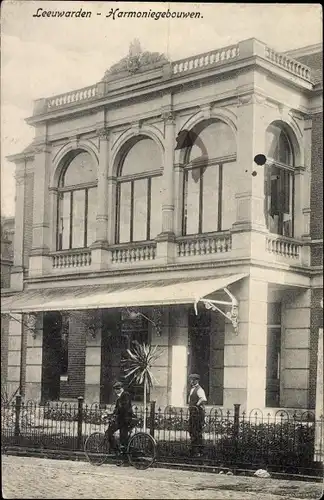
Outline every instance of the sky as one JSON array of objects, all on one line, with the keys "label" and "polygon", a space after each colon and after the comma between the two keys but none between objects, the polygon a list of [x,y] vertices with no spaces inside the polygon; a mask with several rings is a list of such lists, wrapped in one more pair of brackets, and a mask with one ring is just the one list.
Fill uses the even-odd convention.
[{"label": "sky", "polygon": [[[260,39],[277,51],[284,51],[322,42],[322,12],[320,4],[277,4],[144,2],[46,1],[17,1],[3,0],[1,11],[2,36],[1,43],[1,215],[14,216],[15,192],[14,165],[6,160],[6,156],[18,153],[34,139],[34,129],[25,123],[25,119],[33,114],[33,100],[54,95],[93,84],[100,80],[109,67],[127,55],[130,44],[135,38],[139,39],[143,50],[164,53],[174,60],[232,44],[251,37]],[[200,19],[151,19],[106,17],[112,9],[122,11],[166,11],[169,7],[170,11],[200,12]],[[45,11],[75,11],[81,8],[92,13],[90,18],[33,17],[39,8]]]}]

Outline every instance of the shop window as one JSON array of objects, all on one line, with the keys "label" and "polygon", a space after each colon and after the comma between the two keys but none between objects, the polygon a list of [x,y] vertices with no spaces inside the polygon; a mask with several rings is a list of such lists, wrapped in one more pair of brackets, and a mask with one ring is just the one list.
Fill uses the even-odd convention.
[{"label": "shop window", "polygon": [[152,240],[162,231],[162,215],[161,176],[162,160],[160,150],[153,140],[140,136],[124,156],[120,163],[117,182],[117,202],[116,235],[115,234],[116,243],[122,243]]},{"label": "shop window", "polygon": [[294,237],[294,192],[295,188],[294,183],[294,159],[292,146],[288,136],[284,130],[276,125],[271,125],[267,131],[267,142],[268,160],[266,168],[266,218],[268,227],[271,233],[289,237]]},{"label": "shop window", "polygon": [[267,344],[266,373],[266,407],[280,407],[280,385],[281,363],[281,303],[268,303]]},{"label": "shop window", "polygon": [[[141,344],[149,344],[148,320],[145,317],[132,311],[126,310],[121,313],[121,326],[122,348],[122,359],[127,358],[127,349],[132,349],[135,341]],[[143,402],[144,390],[144,384],[133,383],[129,383],[129,390],[131,394],[133,402]],[[125,376],[125,373],[122,369],[122,376]],[[148,401],[149,399],[149,393],[148,395]]]},{"label": "shop window", "polygon": [[58,193],[57,220],[57,250],[74,249],[89,247],[95,240],[95,236],[97,205],[97,167],[94,163],[89,153],[79,151],[71,157],[69,157],[66,165],[62,172],[59,182]]},{"label": "shop window", "polygon": [[185,235],[206,233],[230,229],[235,220],[236,213],[235,196],[237,185],[235,177],[236,172],[236,147],[235,138],[229,126],[221,121],[201,124],[192,135],[194,140],[193,144],[186,152],[185,159],[183,193],[182,234]]}]

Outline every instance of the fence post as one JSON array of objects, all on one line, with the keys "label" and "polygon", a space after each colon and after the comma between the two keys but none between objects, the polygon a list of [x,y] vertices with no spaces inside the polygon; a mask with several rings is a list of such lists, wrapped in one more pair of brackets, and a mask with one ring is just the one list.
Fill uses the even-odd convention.
[{"label": "fence post", "polygon": [[239,425],[240,407],[242,405],[238,404],[234,404],[234,430],[233,428],[234,434],[234,438],[237,439],[239,434]]},{"label": "fence post", "polygon": [[15,436],[19,436],[20,432],[20,427],[19,423],[21,408],[21,404],[22,398],[20,394],[17,394],[15,400],[15,428],[14,432]]},{"label": "fence post", "polygon": [[154,439],[155,425],[155,409],[156,403],[155,401],[151,401],[150,404],[150,434]]},{"label": "fence post", "polygon": [[82,448],[82,436],[83,408],[83,404],[84,398],[81,396],[79,396],[78,399],[78,412],[77,417],[78,415],[77,424],[77,448],[80,449]]}]

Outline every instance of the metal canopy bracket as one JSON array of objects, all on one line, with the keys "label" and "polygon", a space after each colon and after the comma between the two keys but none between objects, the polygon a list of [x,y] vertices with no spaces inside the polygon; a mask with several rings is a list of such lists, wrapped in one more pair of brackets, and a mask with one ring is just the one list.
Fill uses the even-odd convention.
[{"label": "metal canopy bracket", "polygon": [[[207,299],[203,297],[195,301],[194,307],[196,315],[198,315],[198,311],[197,308],[198,302],[202,302],[205,306],[206,309],[211,309],[211,310],[220,312],[223,316],[230,320],[233,326],[235,333],[239,332],[238,331],[238,301],[234,295],[226,288],[222,288],[224,290],[231,300],[230,302],[217,300]],[[218,305],[226,306],[231,308],[229,312],[225,312],[218,307]]]}]

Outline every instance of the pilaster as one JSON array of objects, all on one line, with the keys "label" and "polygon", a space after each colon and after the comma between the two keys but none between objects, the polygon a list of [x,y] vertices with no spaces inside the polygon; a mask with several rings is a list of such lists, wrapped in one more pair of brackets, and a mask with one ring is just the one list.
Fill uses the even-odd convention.
[{"label": "pilaster", "polygon": [[171,388],[171,382],[169,370],[170,368],[170,358],[169,335],[170,313],[168,308],[151,308],[152,312],[151,319],[158,327],[157,329],[152,323],[149,323],[151,343],[153,346],[157,346],[157,351],[159,356],[152,366],[152,372],[157,382],[153,387],[150,394],[151,400],[155,400],[159,406],[166,406],[168,403],[168,393]]},{"label": "pilaster", "polygon": [[156,237],[157,247],[157,259],[158,259],[165,263],[173,262],[175,258],[175,252],[174,217],[174,166],[175,118],[170,106],[163,110],[162,117],[164,121],[165,151],[164,157],[163,184],[162,213],[162,232]]},{"label": "pilaster", "polygon": [[110,253],[108,249],[109,239],[111,243],[111,234],[108,235],[109,219],[111,216],[109,208],[111,208],[112,194],[109,190],[108,174],[110,165],[110,136],[108,128],[102,128],[97,131],[99,138],[99,142],[100,146],[99,151],[98,180],[98,186],[97,191],[98,195],[96,223],[96,240],[91,246],[92,269],[96,270],[105,269],[108,267],[110,260]]},{"label": "pilaster", "polygon": [[26,178],[25,169],[25,164],[17,163],[15,176],[16,180],[16,193],[15,216],[14,254],[13,265],[11,269],[11,288],[14,290],[23,290],[23,252],[24,240],[23,242],[24,234],[24,214],[25,192],[25,182]]},{"label": "pilaster", "polygon": [[235,402],[242,405],[242,410],[249,411],[255,407],[265,408],[266,366],[267,324],[267,302],[268,286],[266,282],[248,278],[236,284],[231,289],[239,301],[239,331],[235,333],[230,322],[226,320],[225,325],[224,360],[224,408],[231,408]]},{"label": "pilaster", "polygon": [[240,186],[236,196],[237,202],[237,210],[236,221],[233,227],[250,225],[252,230],[266,230],[264,204],[265,166],[258,166],[254,161],[256,154],[265,154],[265,138],[266,126],[265,121],[266,107],[264,106],[265,98],[252,90],[247,93],[242,93],[239,97],[237,112],[238,117],[237,134],[237,185]]},{"label": "pilaster", "polygon": [[36,315],[25,315],[25,322],[27,327],[26,336],[26,368],[25,391],[26,400],[41,401],[42,377],[43,347],[43,313],[39,313]]},{"label": "pilaster", "polygon": [[187,402],[187,387],[188,353],[188,312],[186,307],[177,307],[175,308],[170,308],[170,318],[171,322],[170,335],[171,357],[171,391],[170,404],[173,406],[184,406]]},{"label": "pilaster", "polygon": [[51,151],[48,145],[44,144],[36,147],[34,151],[35,155],[34,164],[34,194],[33,217],[32,246],[29,262],[29,276],[34,277],[49,273],[51,269],[51,259],[49,255],[50,247],[49,248],[50,236],[50,209],[48,201],[50,170],[50,159]]},{"label": "pilaster", "polygon": [[101,311],[94,312],[94,323],[88,330],[86,341],[85,366],[85,400],[87,404],[96,403],[100,402],[100,381],[101,359],[101,346],[102,324],[100,320],[101,316]]}]

